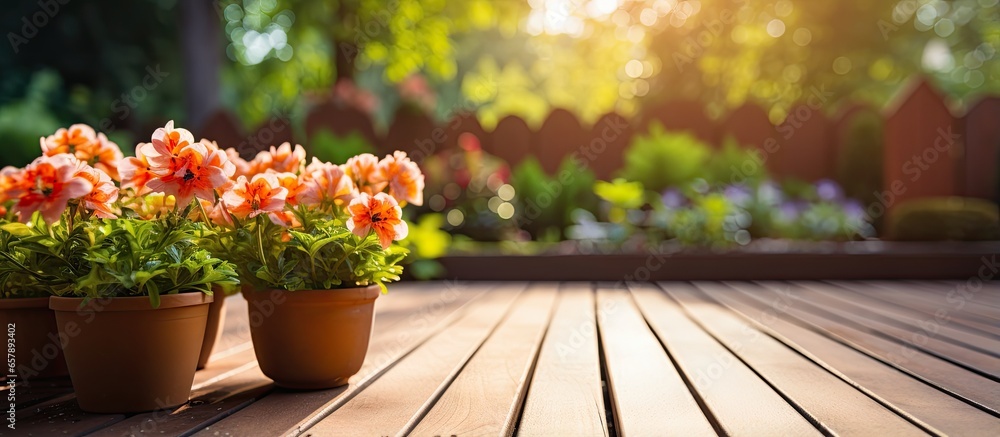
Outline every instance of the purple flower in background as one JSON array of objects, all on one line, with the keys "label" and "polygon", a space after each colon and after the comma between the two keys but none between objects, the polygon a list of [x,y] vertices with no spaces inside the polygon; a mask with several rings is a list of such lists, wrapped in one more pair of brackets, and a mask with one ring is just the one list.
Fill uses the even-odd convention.
[{"label": "purple flower in background", "polygon": [[683,206],[686,200],[683,194],[679,190],[671,188],[664,191],[661,196],[661,199],[665,207],[672,209],[677,208]]},{"label": "purple flower in background", "polygon": [[781,204],[778,209],[779,218],[785,221],[793,221],[797,219],[806,208],[806,203],[799,201],[786,201]]},{"label": "purple flower in background", "polygon": [[780,203],[784,200],[784,196],[780,187],[774,181],[765,181],[760,184],[758,188],[758,196],[761,203],[772,205]]},{"label": "purple flower in background", "polygon": [[815,182],[815,188],[820,199],[826,201],[835,201],[843,198],[843,191],[839,185],[834,181],[826,179]]},{"label": "purple flower in background", "polygon": [[735,184],[726,187],[723,192],[723,195],[731,202],[739,206],[742,206],[749,202],[752,198],[751,193],[748,187],[742,184]]},{"label": "purple flower in background", "polygon": [[846,199],[842,204],[843,210],[845,214],[849,219],[854,220],[863,220],[867,219],[865,210],[862,204],[858,200],[854,199]]}]

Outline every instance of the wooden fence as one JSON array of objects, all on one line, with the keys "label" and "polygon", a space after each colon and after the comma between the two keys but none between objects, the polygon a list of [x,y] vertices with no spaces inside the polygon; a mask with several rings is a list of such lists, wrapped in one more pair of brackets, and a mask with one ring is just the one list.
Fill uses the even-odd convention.
[{"label": "wooden fence", "polygon": [[[460,114],[440,125],[428,116],[411,109],[399,110],[386,133],[377,132],[367,114],[329,102],[314,107],[305,119],[305,131],[308,138],[323,129],[339,136],[357,132],[383,153],[404,149],[417,160],[432,154],[456,148],[458,135],[467,132],[479,137],[483,149],[515,165],[529,156],[535,156],[546,170],[554,173],[565,156],[576,154],[601,178],[610,178],[623,164],[623,155],[634,134],[646,132],[649,124],[656,120],[670,130],[685,130],[717,147],[727,137],[735,138],[741,145],[758,149],[756,155],[777,178],[792,177],[804,180],[837,179],[837,161],[851,141],[852,124],[866,113],[883,121],[883,186],[879,198],[887,210],[901,201],[930,196],[960,195],[996,200],[1000,197],[998,170],[1000,166],[1000,97],[987,97],[962,110],[955,111],[927,81],[916,80],[883,110],[860,105],[848,105],[835,114],[828,115],[823,90],[813,89],[799,105],[793,107],[784,123],[774,126],[762,108],[751,103],[738,108],[716,121],[706,115],[700,102],[672,101],[630,119],[611,112],[589,126],[583,124],[570,112],[556,108],[536,131],[523,120],[512,115],[502,119],[491,132],[484,129],[472,114]],[[287,120],[275,119],[248,131],[230,114],[222,111],[211,116],[199,133],[204,137],[214,139],[221,145],[238,147],[246,156],[264,147],[286,141],[308,143],[307,138],[296,138]]]}]

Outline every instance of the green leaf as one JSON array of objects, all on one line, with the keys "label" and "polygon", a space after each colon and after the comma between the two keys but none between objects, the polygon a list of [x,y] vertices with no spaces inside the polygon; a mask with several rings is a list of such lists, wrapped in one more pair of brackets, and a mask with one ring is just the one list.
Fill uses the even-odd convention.
[{"label": "green leaf", "polygon": [[27,237],[33,234],[32,228],[31,228],[24,224],[16,222],[13,223],[8,223],[1,226],[0,225],[0,229],[17,237]]}]

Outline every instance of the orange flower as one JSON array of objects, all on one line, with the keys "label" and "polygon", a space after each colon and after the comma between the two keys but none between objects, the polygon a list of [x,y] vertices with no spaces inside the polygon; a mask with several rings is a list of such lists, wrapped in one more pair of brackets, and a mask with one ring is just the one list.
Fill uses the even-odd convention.
[{"label": "orange flower", "polygon": [[366,238],[373,229],[383,249],[387,249],[393,241],[405,238],[409,232],[406,222],[401,219],[401,209],[396,199],[384,193],[378,193],[373,196],[363,192],[349,204],[348,210],[352,216],[347,222],[347,227],[356,235],[362,238]]},{"label": "orange flower", "polygon": [[59,129],[54,135],[41,139],[41,145],[44,155],[49,156],[65,153],[74,155],[77,159],[108,173],[113,179],[118,180],[118,173],[117,168],[123,157],[121,150],[116,143],[111,142],[104,133],[95,134],[92,128],[83,124],[76,124],[67,129]]},{"label": "orange flower", "polygon": [[124,156],[119,146],[115,143],[110,141],[104,133],[99,133],[97,139],[97,144],[94,150],[94,156],[89,159],[84,159],[77,155],[77,157],[91,165],[95,168],[108,174],[110,178],[117,181],[121,181],[118,169]]},{"label": "orange flower", "polygon": [[[152,169],[156,177],[150,180],[147,185],[150,190],[176,196],[178,206],[185,207],[191,202],[193,197],[214,201],[216,189],[223,188],[231,183],[231,178],[235,171],[235,167],[227,158],[224,152],[219,150],[209,151],[207,147],[200,143],[194,143],[186,146],[174,155],[168,158],[168,164],[166,168],[159,168],[154,162]],[[148,156],[149,161],[153,164],[153,158]]]},{"label": "orange flower", "polygon": [[41,147],[44,155],[51,156],[66,153],[73,155],[80,159],[85,161],[94,155],[93,151],[97,141],[97,137],[94,129],[87,125],[83,124],[75,124],[67,128],[60,128],[54,134],[40,139]]},{"label": "orange flower", "polygon": [[39,211],[46,223],[53,223],[59,220],[69,201],[88,195],[93,189],[93,184],[84,178],[76,176],[78,159],[69,154],[59,154],[52,156],[43,156],[37,159],[26,167],[21,177],[21,185],[16,191],[23,191],[14,209],[21,221],[27,223],[35,211]]},{"label": "orange flower", "polygon": [[240,218],[252,218],[265,213],[277,213],[283,211],[288,190],[280,186],[278,179],[273,173],[255,175],[249,182],[245,176],[240,176],[233,187],[223,195],[222,200],[230,213]]},{"label": "orange flower", "polygon": [[152,167],[147,157],[146,152],[152,149],[152,144],[148,143],[140,143],[136,148],[136,156],[123,159],[119,166],[119,171],[121,179],[121,186],[124,190],[130,188],[135,190],[137,194],[146,194],[149,190],[147,186],[148,182],[158,176],[152,171]]},{"label": "orange flower", "polygon": [[256,173],[253,165],[248,161],[243,159],[235,148],[229,147],[231,148],[224,149],[229,160],[235,165],[236,169],[235,176],[251,176]]},{"label": "orange flower", "polygon": [[424,177],[416,163],[412,162],[407,156],[405,152],[397,151],[392,155],[387,156],[379,162],[379,166],[382,170],[388,183],[390,195],[400,202],[405,202],[420,206],[423,202]]},{"label": "orange flower", "polygon": [[291,206],[295,206],[299,204],[301,196],[310,188],[308,184],[304,183],[300,177],[292,173],[276,173],[270,172],[267,174],[273,174],[281,187],[285,188],[288,192],[286,199],[286,203]]},{"label": "orange flower", "polygon": [[178,157],[184,148],[195,143],[193,136],[188,130],[180,128],[174,128],[174,123],[171,119],[163,128],[159,128],[153,132],[151,146],[146,148],[145,153],[148,160],[155,167],[170,167],[170,157]]},{"label": "orange flower", "polygon": [[269,151],[261,151],[254,160],[257,166],[257,172],[263,172],[270,169],[280,173],[285,172],[297,173],[301,172],[303,166],[306,158],[306,150],[300,145],[296,145],[293,149],[290,143],[286,142],[277,148],[271,146]]},{"label": "orange flower", "polygon": [[12,166],[8,166],[0,170],[0,204],[9,200],[18,198],[27,189],[22,181],[23,170]]},{"label": "orange flower", "polygon": [[315,205],[327,201],[332,201],[342,203],[350,202],[356,195],[356,190],[351,181],[340,166],[320,161],[314,157],[312,162],[306,169],[305,181],[309,185],[298,197],[299,202],[309,205]]},{"label": "orange flower", "polygon": [[[293,211],[284,210],[279,212],[272,212],[268,214],[269,219],[274,223],[281,226],[294,228],[303,226]],[[282,236],[282,241],[286,242],[290,241],[290,235],[286,231]]]},{"label": "orange flower", "polygon": [[104,218],[114,218],[118,216],[112,207],[118,197],[119,191],[110,176],[102,170],[95,168],[83,162],[79,162],[75,176],[87,180],[93,187],[90,193],[83,197],[83,206],[87,209],[94,212],[97,217]]},{"label": "orange flower", "polygon": [[354,183],[360,191],[372,194],[380,192],[384,189],[387,183],[385,175],[377,157],[371,154],[365,153],[350,158],[342,167],[346,174]]}]

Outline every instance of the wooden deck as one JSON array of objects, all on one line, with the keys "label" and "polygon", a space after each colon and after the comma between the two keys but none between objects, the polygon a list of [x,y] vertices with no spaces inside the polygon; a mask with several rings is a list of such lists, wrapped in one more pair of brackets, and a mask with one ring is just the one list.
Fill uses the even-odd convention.
[{"label": "wooden deck", "polygon": [[158,435],[240,436],[255,435],[522,435],[527,436],[658,435],[1000,435],[1000,286],[987,285],[978,292],[955,288],[958,282],[698,282],[642,283],[623,289],[609,283],[411,283],[392,286],[390,294],[379,298],[373,338],[364,367],[346,388],[308,392],[275,389],[257,366],[249,337],[245,300],[231,297],[224,339],[208,368],[196,374],[191,402],[179,409],[131,416],[90,414],[79,412],[67,381],[36,383],[27,394],[18,389],[17,431],[2,428],[0,435]]}]

